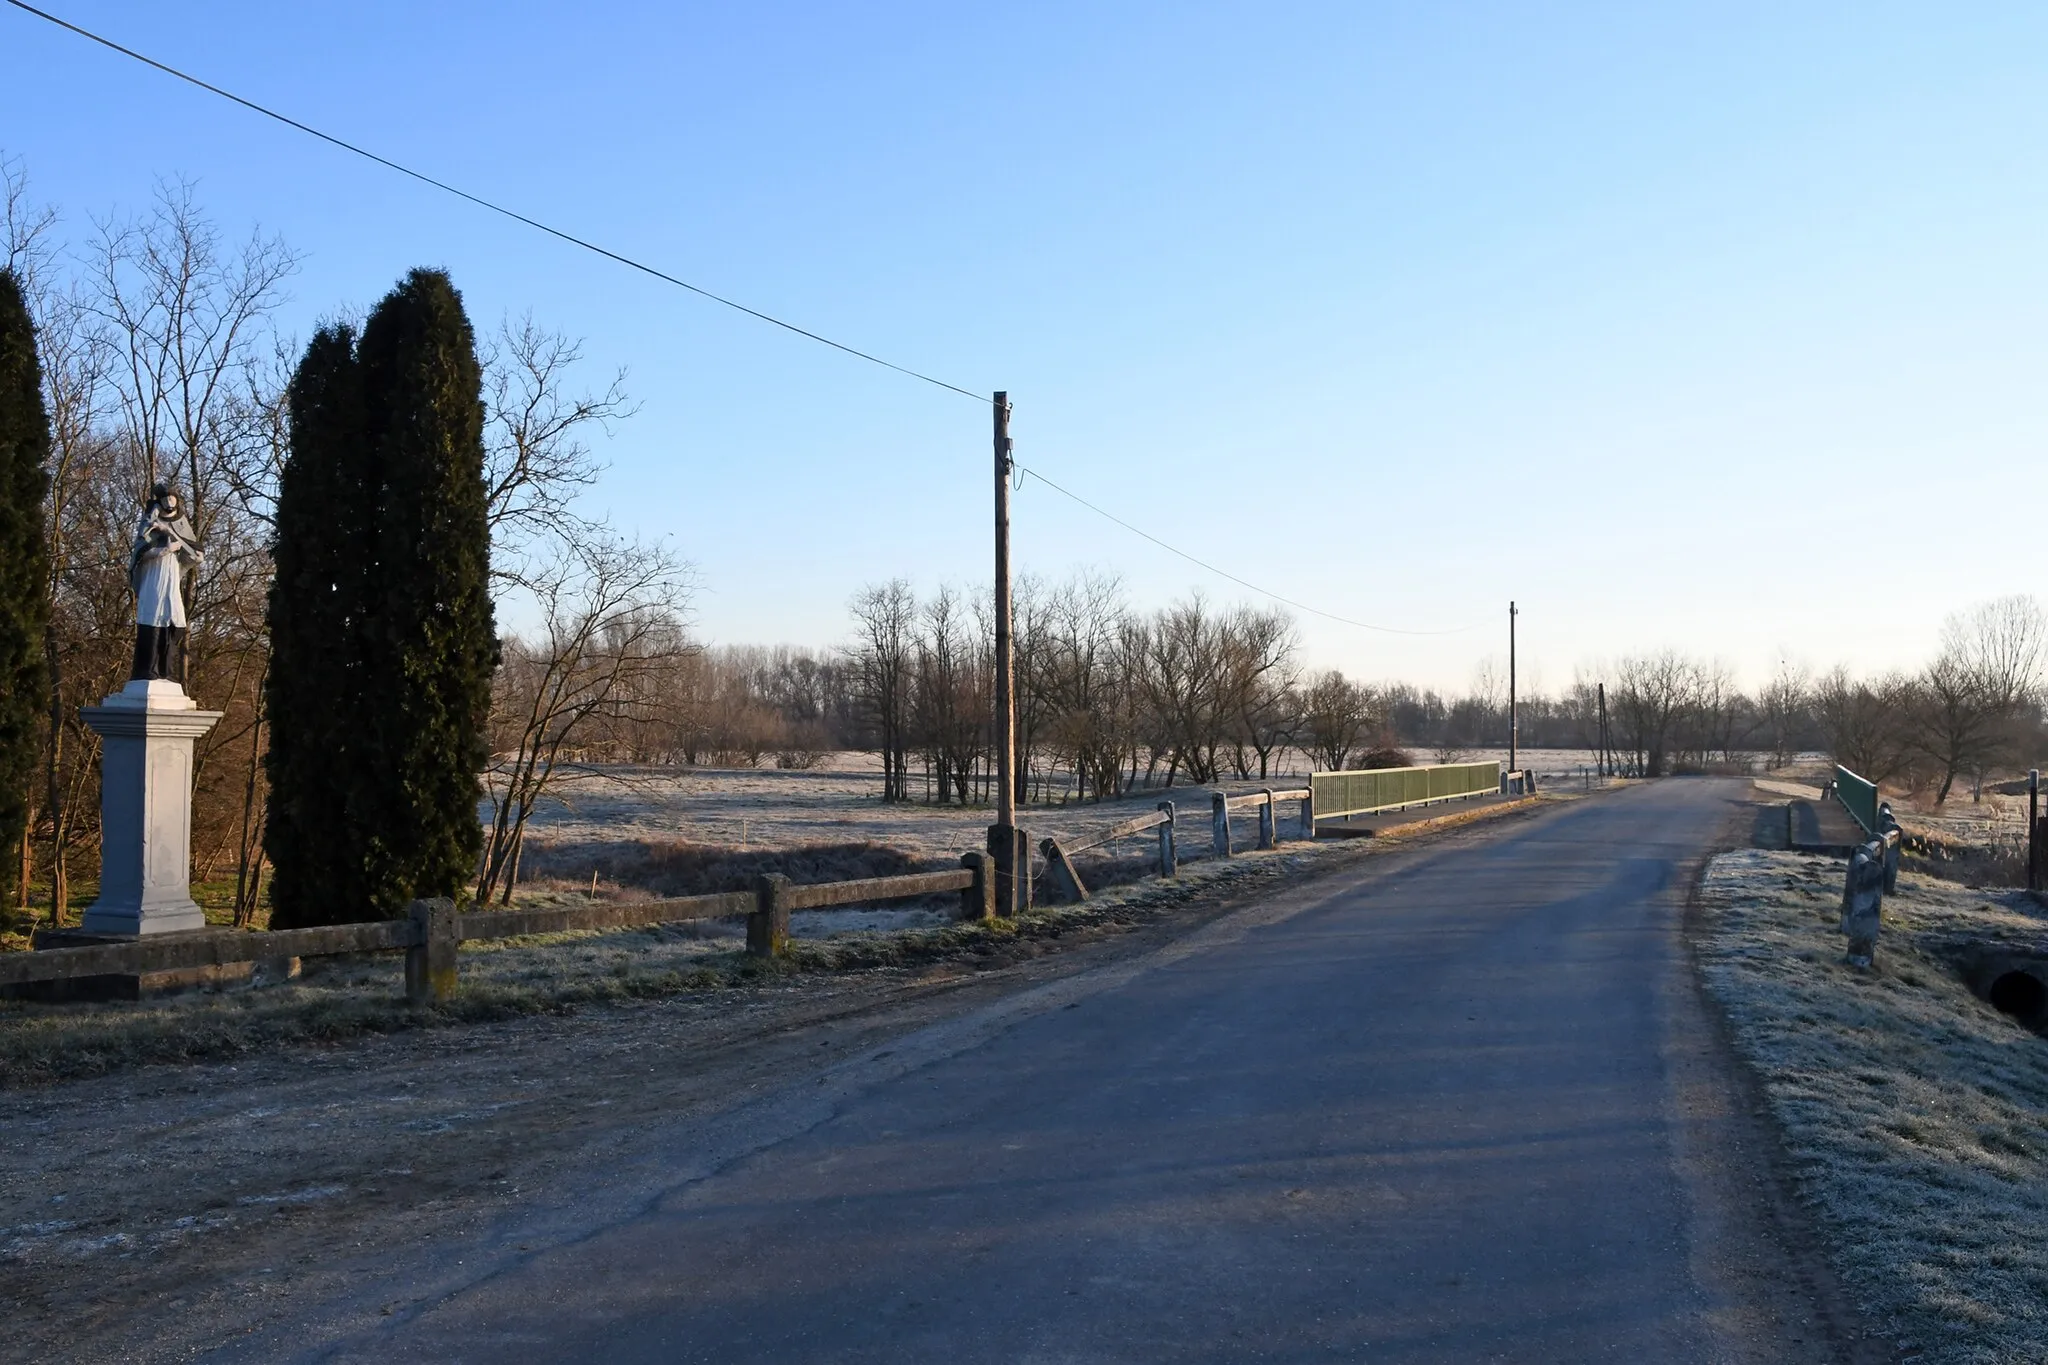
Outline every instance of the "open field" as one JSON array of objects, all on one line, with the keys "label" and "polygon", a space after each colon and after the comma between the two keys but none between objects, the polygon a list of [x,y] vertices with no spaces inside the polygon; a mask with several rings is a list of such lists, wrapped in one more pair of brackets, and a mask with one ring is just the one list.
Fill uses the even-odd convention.
[{"label": "open field", "polygon": [[[536,812],[528,838],[555,851],[546,861],[570,880],[571,849],[588,855],[580,876],[606,878],[604,846],[641,840],[773,849],[853,843],[878,843],[913,857],[951,863],[963,852],[981,846],[990,815],[988,806],[936,806],[917,801],[888,805],[879,802],[879,761],[871,754],[841,751],[813,770],[665,768],[621,768],[571,776],[558,782],[554,799]],[[1211,790],[1238,792],[1306,784],[1308,768],[1298,757],[1270,779],[1141,789],[1115,801],[1033,805],[1019,811],[1019,821],[1033,836],[1065,839],[1173,800],[1183,820],[1194,819],[1205,832]],[[1541,774],[1573,775],[1596,762],[1589,750],[1525,751],[1525,760]],[[1505,751],[1473,751],[1468,761],[1505,760]],[[1183,844],[1198,857],[1207,839],[1190,839],[1184,830]]]},{"label": "open field", "polygon": [[1955,1365],[2048,1359],[2048,1247],[2039,1232],[2048,1221],[2048,1042],[1976,998],[1949,964],[1955,942],[1973,939],[2048,943],[2048,920],[2024,893],[1975,890],[1911,871],[1902,873],[1900,895],[1887,899],[1877,969],[1867,973],[1847,968],[1837,928],[1843,867],[1839,860],[1747,849],[1714,858],[1702,883],[1693,939],[1705,986],[1724,1012],[1739,1051],[1754,1068],[1784,1141],[1798,1194],[1817,1212],[1837,1270],[1864,1307],[1911,1359]]}]

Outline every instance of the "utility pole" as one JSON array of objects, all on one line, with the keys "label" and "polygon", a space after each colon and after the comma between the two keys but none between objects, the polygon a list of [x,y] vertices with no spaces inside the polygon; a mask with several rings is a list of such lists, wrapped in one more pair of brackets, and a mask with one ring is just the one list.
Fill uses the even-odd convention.
[{"label": "utility pole", "polygon": [[1009,497],[1012,465],[1009,429],[1010,407],[1006,391],[997,391],[993,399],[993,443],[995,486],[995,688],[997,775],[996,821],[988,830],[988,849],[994,865],[996,914],[1008,918],[1028,909],[1030,886],[1028,841],[1015,822],[1015,696],[1010,557]]},{"label": "utility pole", "polygon": [[1610,775],[1609,768],[1609,754],[1608,727],[1605,700],[1604,681],[1597,684],[1598,710],[1598,740],[1600,751],[1600,775],[1604,778]]},{"label": "utility pole", "polygon": [[1517,771],[1518,743],[1518,716],[1517,712],[1515,627],[1517,612],[1515,602],[1510,602],[1510,685],[1509,708],[1510,735],[1508,768],[1510,772]]}]

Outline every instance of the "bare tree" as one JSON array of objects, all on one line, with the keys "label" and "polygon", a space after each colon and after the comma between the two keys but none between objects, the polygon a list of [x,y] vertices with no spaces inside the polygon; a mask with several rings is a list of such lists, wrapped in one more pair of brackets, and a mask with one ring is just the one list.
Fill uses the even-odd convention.
[{"label": "bare tree", "polygon": [[1951,615],[1945,620],[1938,654],[1919,676],[1915,700],[1915,744],[1940,773],[1935,803],[1944,803],[1959,773],[1978,773],[2005,758],[2011,750],[2017,724],[2038,693],[2047,623],[2037,602],[2027,596],[2008,596]]},{"label": "bare tree", "polygon": [[1802,663],[1782,658],[1777,669],[1758,695],[1758,711],[1771,748],[1769,764],[1774,768],[1784,768],[1796,758],[1799,731],[1811,708],[1813,688],[1810,670]]},{"label": "bare tree", "polygon": [[1352,756],[1369,747],[1369,738],[1377,722],[1371,690],[1346,678],[1339,670],[1329,670],[1319,676],[1303,693],[1301,721],[1312,762],[1327,771],[1346,771]]},{"label": "bare tree", "polygon": [[503,320],[495,334],[480,348],[487,414],[485,476],[495,559],[511,559],[535,536],[559,538],[588,528],[572,509],[575,498],[595,483],[603,471],[587,445],[586,434],[593,426],[605,431],[637,410],[624,389],[625,373],[620,370],[602,392],[573,392],[569,384],[582,355],[581,342],[539,326],[530,314]]},{"label": "bare tree", "polygon": [[1699,702],[1702,666],[1674,650],[1667,649],[1657,654],[1623,657],[1616,670],[1618,682],[1609,692],[1611,727],[1618,741],[1616,747],[1633,756],[1632,770],[1650,778],[1663,775],[1667,770],[1675,728]]},{"label": "bare tree", "polygon": [[857,634],[852,649],[859,697],[873,725],[884,768],[883,801],[908,800],[907,775],[908,711],[917,604],[908,582],[898,579],[862,589],[851,602]]},{"label": "bare tree", "polygon": [[1871,680],[1857,680],[1840,664],[1816,682],[1812,700],[1815,717],[1836,761],[1872,782],[1883,782],[1906,774],[1912,750],[1910,722],[1914,699],[1912,681],[1894,672]]},{"label": "bare tree", "polygon": [[519,581],[519,589],[539,618],[536,630],[507,640],[493,695],[494,745],[500,756],[484,776],[491,821],[478,879],[477,899],[510,904],[523,837],[534,808],[547,793],[565,758],[613,757],[622,726],[648,721],[662,694],[655,679],[678,659],[695,651],[683,627],[690,597],[689,570],[664,547],[623,541],[586,531],[558,542],[559,552],[538,562]]}]

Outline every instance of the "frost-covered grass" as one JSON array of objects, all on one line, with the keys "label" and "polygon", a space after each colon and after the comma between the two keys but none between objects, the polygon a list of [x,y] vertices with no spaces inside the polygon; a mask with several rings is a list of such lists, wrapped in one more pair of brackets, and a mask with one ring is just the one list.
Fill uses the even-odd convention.
[{"label": "frost-covered grass", "polygon": [[1978,1000],[1932,947],[1968,935],[2048,941],[2048,924],[2021,894],[1968,889],[1908,871],[1887,906],[1877,968],[1865,974],[1845,966],[1838,927],[1842,862],[1750,849],[1716,857],[1704,878],[1698,954],[1705,983],[1730,1020],[1737,1046],[1755,1068],[1785,1138],[1802,1197],[1817,1210],[1839,1272],[1876,1321],[1922,1361],[1978,1363],[2048,1360],[2048,1042]]}]

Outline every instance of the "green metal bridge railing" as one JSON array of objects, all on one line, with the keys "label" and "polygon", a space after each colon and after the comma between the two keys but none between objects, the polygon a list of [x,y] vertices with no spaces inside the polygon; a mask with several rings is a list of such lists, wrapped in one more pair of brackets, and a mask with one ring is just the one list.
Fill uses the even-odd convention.
[{"label": "green metal bridge railing", "polygon": [[1835,793],[1841,804],[1868,834],[1874,837],[1879,835],[1879,799],[1877,786],[1839,763],[1835,770]]},{"label": "green metal bridge railing", "polygon": [[1498,760],[1479,763],[1439,765],[1355,771],[1319,772],[1311,776],[1316,820],[1339,818],[1429,802],[1499,792],[1501,783],[1501,766]]}]

